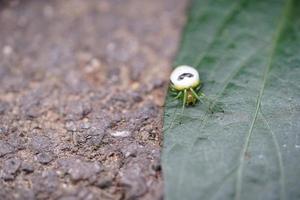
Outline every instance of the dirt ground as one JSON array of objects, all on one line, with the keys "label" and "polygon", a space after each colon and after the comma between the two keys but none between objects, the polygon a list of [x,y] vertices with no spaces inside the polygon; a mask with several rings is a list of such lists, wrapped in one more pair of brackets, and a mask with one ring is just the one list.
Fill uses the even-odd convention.
[{"label": "dirt ground", "polygon": [[163,183],[161,174],[160,155],[162,140],[162,109],[172,59],[175,54],[178,43],[180,31],[184,22],[184,13],[187,0],[92,0],[86,1],[80,0],[56,1],[26,0],[22,1],[0,0],[0,200],[20,199],[24,200],[39,199],[83,200],[102,199],[163,199]]}]

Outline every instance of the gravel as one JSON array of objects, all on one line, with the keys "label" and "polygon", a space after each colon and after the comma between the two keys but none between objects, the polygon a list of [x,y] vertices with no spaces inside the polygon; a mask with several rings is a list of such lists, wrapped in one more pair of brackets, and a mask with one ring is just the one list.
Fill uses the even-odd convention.
[{"label": "gravel", "polygon": [[162,141],[162,111],[171,63],[176,51],[180,33],[184,20],[184,11],[187,0],[153,0],[149,1],[131,0],[50,1],[30,0],[26,1],[16,0],[1,0],[0,5],[0,185],[0,199],[16,199],[25,200],[38,199],[83,200],[92,199],[162,199],[163,183],[160,167],[160,153]]}]

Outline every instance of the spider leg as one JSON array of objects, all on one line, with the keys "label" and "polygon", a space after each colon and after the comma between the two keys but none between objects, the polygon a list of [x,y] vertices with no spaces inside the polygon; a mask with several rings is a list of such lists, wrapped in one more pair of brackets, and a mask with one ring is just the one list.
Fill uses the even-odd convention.
[{"label": "spider leg", "polygon": [[207,99],[209,98],[207,97],[202,91],[199,95],[204,98]]},{"label": "spider leg", "polygon": [[[221,103],[216,101],[216,99],[211,99],[205,95],[205,94],[201,92],[199,95],[196,95],[201,99],[202,97],[202,100],[205,100],[201,102],[205,102],[207,108],[208,108],[211,113],[218,112],[224,112],[223,107],[222,109],[222,105]],[[194,92],[193,94],[195,95]]]},{"label": "spider leg", "polygon": [[208,97],[203,93],[202,92],[199,94],[200,98],[204,99],[207,103],[208,101],[208,104],[213,107],[214,107],[216,103],[217,103],[215,99],[212,99]]},{"label": "spider leg", "polygon": [[213,102],[207,97],[206,96],[204,93],[201,93],[198,95],[193,88],[190,88],[190,90],[196,99],[200,101],[207,109],[211,111],[212,110],[211,105]]},{"label": "spider leg", "polygon": [[182,110],[182,114],[183,114],[185,106],[187,99],[187,89],[184,90],[183,101]]},{"label": "spider leg", "polygon": [[173,94],[173,98],[174,99],[170,100],[170,102],[174,102],[182,96],[183,92],[181,91]]},{"label": "spider leg", "polygon": [[181,91],[173,98],[177,99],[181,97],[182,93],[182,91]]},{"label": "spider leg", "polygon": [[172,92],[176,92],[176,89],[173,84],[170,84],[169,86]]},{"label": "spider leg", "polygon": [[199,91],[202,87],[202,84],[199,84],[195,89],[195,91]]},{"label": "spider leg", "polygon": [[203,93],[200,94],[200,96],[197,94],[193,88],[190,88],[190,92],[191,91],[195,98],[201,102],[202,102],[202,101],[201,97]]}]

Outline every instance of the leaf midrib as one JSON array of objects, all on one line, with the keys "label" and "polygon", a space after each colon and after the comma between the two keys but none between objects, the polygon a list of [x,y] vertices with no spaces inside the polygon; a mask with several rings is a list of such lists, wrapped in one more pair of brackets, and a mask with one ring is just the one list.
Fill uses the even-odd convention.
[{"label": "leaf midrib", "polygon": [[291,7],[292,0],[287,0],[285,7],[284,5],[284,10],[279,20],[279,22],[275,32],[272,38],[272,42],[270,50],[269,58],[263,74],[263,80],[259,94],[257,98],[255,112],[247,135],[241,152],[239,162],[237,176],[235,196],[235,200],[240,200],[241,198],[242,182],[242,178],[244,163],[244,157],[248,149],[248,148],[253,131],[254,126],[261,106],[261,100],[264,92],[265,86],[271,66],[273,62],[273,60],[278,44],[278,42],[283,31],[284,27],[284,25],[289,15]]}]

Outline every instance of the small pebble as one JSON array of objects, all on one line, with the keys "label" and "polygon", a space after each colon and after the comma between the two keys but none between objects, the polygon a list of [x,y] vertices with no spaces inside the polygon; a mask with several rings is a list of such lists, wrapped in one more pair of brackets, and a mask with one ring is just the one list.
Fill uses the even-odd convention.
[{"label": "small pebble", "polygon": [[37,156],[37,161],[41,163],[42,164],[46,164],[50,163],[53,159],[53,156],[49,153],[41,152],[43,153],[39,153]]},{"label": "small pebble", "polygon": [[112,132],[111,135],[115,137],[127,137],[131,135],[132,134],[128,131],[115,131],[117,132]]},{"label": "small pebble", "polygon": [[98,188],[104,189],[110,187],[112,184],[112,179],[107,178],[105,179],[99,179],[95,184],[95,186],[100,187]]},{"label": "small pebble", "polygon": [[25,172],[26,173],[32,173],[34,170],[33,166],[31,164],[27,163],[22,163],[21,168],[21,170]]},{"label": "small pebble", "polygon": [[21,161],[19,159],[15,158],[11,158],[11,159],[6,160],[3,167],[4,172],[10,174],[15,174],[19,169],[21,165]]}]

